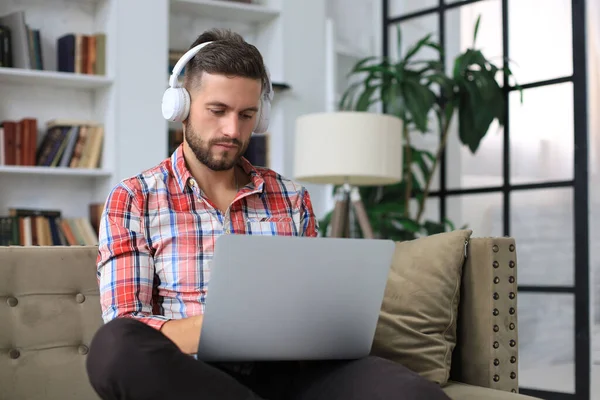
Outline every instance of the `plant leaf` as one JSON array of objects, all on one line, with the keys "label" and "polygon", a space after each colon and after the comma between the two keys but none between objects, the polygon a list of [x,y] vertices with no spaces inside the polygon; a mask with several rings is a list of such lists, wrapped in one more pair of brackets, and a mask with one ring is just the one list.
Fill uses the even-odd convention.
[{"label": "plant leaf", "polygon": [[475,49],[477,36],[480,24],[481,17],[481,13],[480,15],[478,15],[475,26],[473,38],[473,46]]}]

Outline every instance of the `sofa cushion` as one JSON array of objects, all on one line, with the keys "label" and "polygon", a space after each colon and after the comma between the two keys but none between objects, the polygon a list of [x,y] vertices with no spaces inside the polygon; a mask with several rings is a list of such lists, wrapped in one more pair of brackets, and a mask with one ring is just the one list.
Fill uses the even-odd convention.
[{"label": "sofa cushion", "polygon": [[464,384],[463,383],[449,382],[443,389],[446,394],[453,400],[532,400],[537,398],[532,397],[505,391]]},{"label": "sofa cushion", "polygon": [[472,235],[472,230],[457,230],[408,241],[397,243],[383,301],[372,349],[372,354],[398,362],[432,381],[442,385],[446,384],[449,378],[453,350],[456,344],[457,317],[463,264],[465,260],[466,244]]}]

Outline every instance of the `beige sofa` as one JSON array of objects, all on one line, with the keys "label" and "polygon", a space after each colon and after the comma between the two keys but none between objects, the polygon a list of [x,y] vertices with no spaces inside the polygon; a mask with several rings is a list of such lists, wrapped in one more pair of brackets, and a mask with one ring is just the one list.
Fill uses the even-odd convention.
[{"label": "beige sofa", "polygon": [[[88,383],[85,366],[89,343],[101,322],[97,282],[95,273],[96,247],[57,247],[0,247],[0,399],[5,400],[78,399],[98,399]],[[473,238],[465,249],[468,253],[463,269],[458,316],[457,344],[453,351],[450,381],[443,388],[454,400],[523,399],[528,397],[512,393],[518,391],[518,345],[509,342],[517,336],[516,313],[512,314],[507,311],[516,307],[516,299],[494,294],[516,292],[516,282],[509,277],[516,276],[515,243],[512,238]],[[502,322],[498,327],[497,313],[502,313]]]}]

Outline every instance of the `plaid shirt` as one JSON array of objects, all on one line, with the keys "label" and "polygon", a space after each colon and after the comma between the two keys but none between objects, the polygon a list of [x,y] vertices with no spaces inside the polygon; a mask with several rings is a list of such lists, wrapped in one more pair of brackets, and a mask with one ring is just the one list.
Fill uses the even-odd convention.
[{"label": "plaid shirt", "polygon": [[185,164],[181,145],[171,156],[155,167],[123,181],[112,189],[107,199],[101,220],[97,266],[102,313],[105,323],[117,317],[133,317],[159,330],[168,319],[179,319],[203,313],[210,279],[211,263],[216,239],[224,234],[281,235],[317,236],[318,224],[313,214],[310,197],[305,188],[265,168],[254,167],[243,157],[239,164],[250,177],[252,182],[239,190],[227,213],[223,214],[206,199]]}]

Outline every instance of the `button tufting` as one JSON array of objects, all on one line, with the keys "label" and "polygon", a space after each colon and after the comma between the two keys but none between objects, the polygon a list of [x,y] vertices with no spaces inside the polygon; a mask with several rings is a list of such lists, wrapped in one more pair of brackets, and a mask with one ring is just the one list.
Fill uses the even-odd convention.
[{"label": "button tufting", "polygon": [[493,247],[493,251],[496,252],[500,251],[499,250],[499,249],[498,245],[494,245]]},{"label": "button tufting", "polygon": [[11,349],[9,352],[9,357],[12,359],[16,359],[20,357],[20,351],[16,349]]},{"label": "button tufting", "polygon": [[17,298],[13,297],[9,297],[7,300],[7,303],[9,307],[13,307],[17,306],[18,302]]},{"label": "button tufting", "polygon": [[499,263],[498,261],[494,261],[493,263],[493,267],[497,269],[499,267]]},{"label": "button tufting", "polygon": [[85,295],[81,294],[83,293],[78,293],[76,296],[76,302],[79,303],[83,303],[85,300]]},{"label": "button tufting", "polygon": [[83,345],[80,345],[78,348],[78,350],[79,354],[84,355],[88,354],[89,350],[87,346]]},{"label": "button tufting", "polygon": [[512,268],[516,267],[515,266],[515,262],[511,260],[509,263],[509,267]]}]

